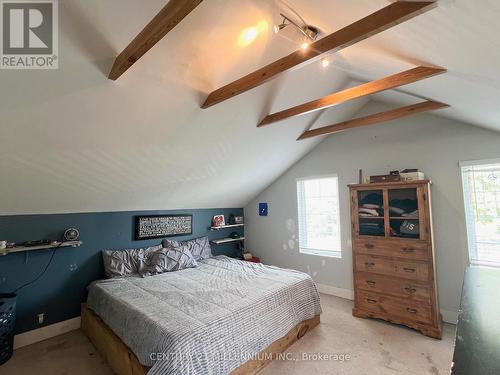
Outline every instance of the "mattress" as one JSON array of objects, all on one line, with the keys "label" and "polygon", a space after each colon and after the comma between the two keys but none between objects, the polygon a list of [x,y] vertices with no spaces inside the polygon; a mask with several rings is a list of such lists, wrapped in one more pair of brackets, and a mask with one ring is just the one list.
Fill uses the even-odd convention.
[{"label": "mattress", "polygon": [[321,313],[320,300],[316,287],[310,276],[302,272],[237,260],[222,255],[199,261],[198,267],[143,278],[136,276],[96,281],[90,285],[87,305],[108,325],[137,356],[142,365],[149,368],[148,375],[193,374],[216,375],[227,374],[264,350],[273,342],[284,336],[296,325]]}]

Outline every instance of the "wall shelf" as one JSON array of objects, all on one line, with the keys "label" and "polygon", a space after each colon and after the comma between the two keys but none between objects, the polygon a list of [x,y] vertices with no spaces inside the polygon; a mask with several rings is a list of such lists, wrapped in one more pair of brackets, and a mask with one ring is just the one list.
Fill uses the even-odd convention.
[{"label": "wall shelf", "polygon": [[84,243],[81,241],[66,241],[64,242],[59,242],[55,244],[44,245],[34,246],[18,246],[4,249],[0,249],[0,255],[6,255],[10,253],[29,251],[36,250],[47,249],[51,249],[63,247],[79,247]]},{"label": "wall shelf", "polygon": [[211,242],[216,245],[225,243],[236,242],[240,241],[245,240],[245,237],[242,237],[238,238],[225,238],[212,240]]},{"label": "wall shelf", "polygon": [[218,226],[219,227],[211,226],[210,229],[212,231],[216,231],[228,228],[230,228],[242,227],[246,224],[228,224],[230,225]]}]

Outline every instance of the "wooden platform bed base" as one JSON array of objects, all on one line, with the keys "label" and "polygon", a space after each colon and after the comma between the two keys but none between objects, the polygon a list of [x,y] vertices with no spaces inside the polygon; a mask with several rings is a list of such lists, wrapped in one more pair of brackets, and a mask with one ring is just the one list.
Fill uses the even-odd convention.
[{"label": "wooden platform bed base", "polygon": [[[145,375],[148,371],[146,367],[142,366],[136,356],[110,328],[91,310],[87,308],[86,304],[82,304],[81,319],[81,327],[83,331],[88,337],[103,358],[117,375]],[[304,321],[298,324],[283,337],[275,341],[265,350],[260,353],[273,354],[272,356],[256,356],[260,359],[251,360],[232,371],[231,375],[252,375],[257,373],[269,363],[278,353],[282,353],[290,346],[305,335],[310,330],[320,323],[320,316],[318,315],[313,318]]]}]

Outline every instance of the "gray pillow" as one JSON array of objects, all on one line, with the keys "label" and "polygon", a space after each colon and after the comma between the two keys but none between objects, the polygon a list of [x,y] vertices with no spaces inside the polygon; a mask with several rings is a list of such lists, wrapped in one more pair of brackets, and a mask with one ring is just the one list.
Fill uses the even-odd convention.
[{"label": "gray pillow", "polygon": [[196,267],[198,265],[186,245],[177,247],[162,248],[154,252],[147,262],[146,266],[140,270],[140,274],[142,277],[155,275],[160,273],[176,271],[188,268]]},{"label": "gray pillow", "polygon": [[139,273],[140,269],[144,267],[148,258],[156,251],[162,248],[161,244],[152,247],[132,249],[110,250],[103,250],[102,254],[105,273],[108,278],[136,275]]},{"label": "gray pillow", "polygon": [[191,253],[193,257],[196,261],[212,257],[211,247],[207,236],[202,237],[184,241],[179,241],[164,239],[162,243],[164,248],[168,248],[172,247],[177,248],[177,247],[186,246]]}]

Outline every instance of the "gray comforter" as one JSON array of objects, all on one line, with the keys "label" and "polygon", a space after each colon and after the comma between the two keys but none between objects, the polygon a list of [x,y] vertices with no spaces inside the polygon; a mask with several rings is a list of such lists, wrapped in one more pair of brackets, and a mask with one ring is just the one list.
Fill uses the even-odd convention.
[{"label": "gray comforter", "polygon": [[219,256],[199,261],[199,267],[143,278],[135,277],[117,278],[93,282],[89,288],[88,304],[137,356],[142,365],[150,367],[148,375],[193,374],[213,375],[227,374],[263,350],[274,341],[282,337],[298,323],[321,313],[319,295],[313,281],[308,275],[301,272],[237,260],[223,256]]}]

